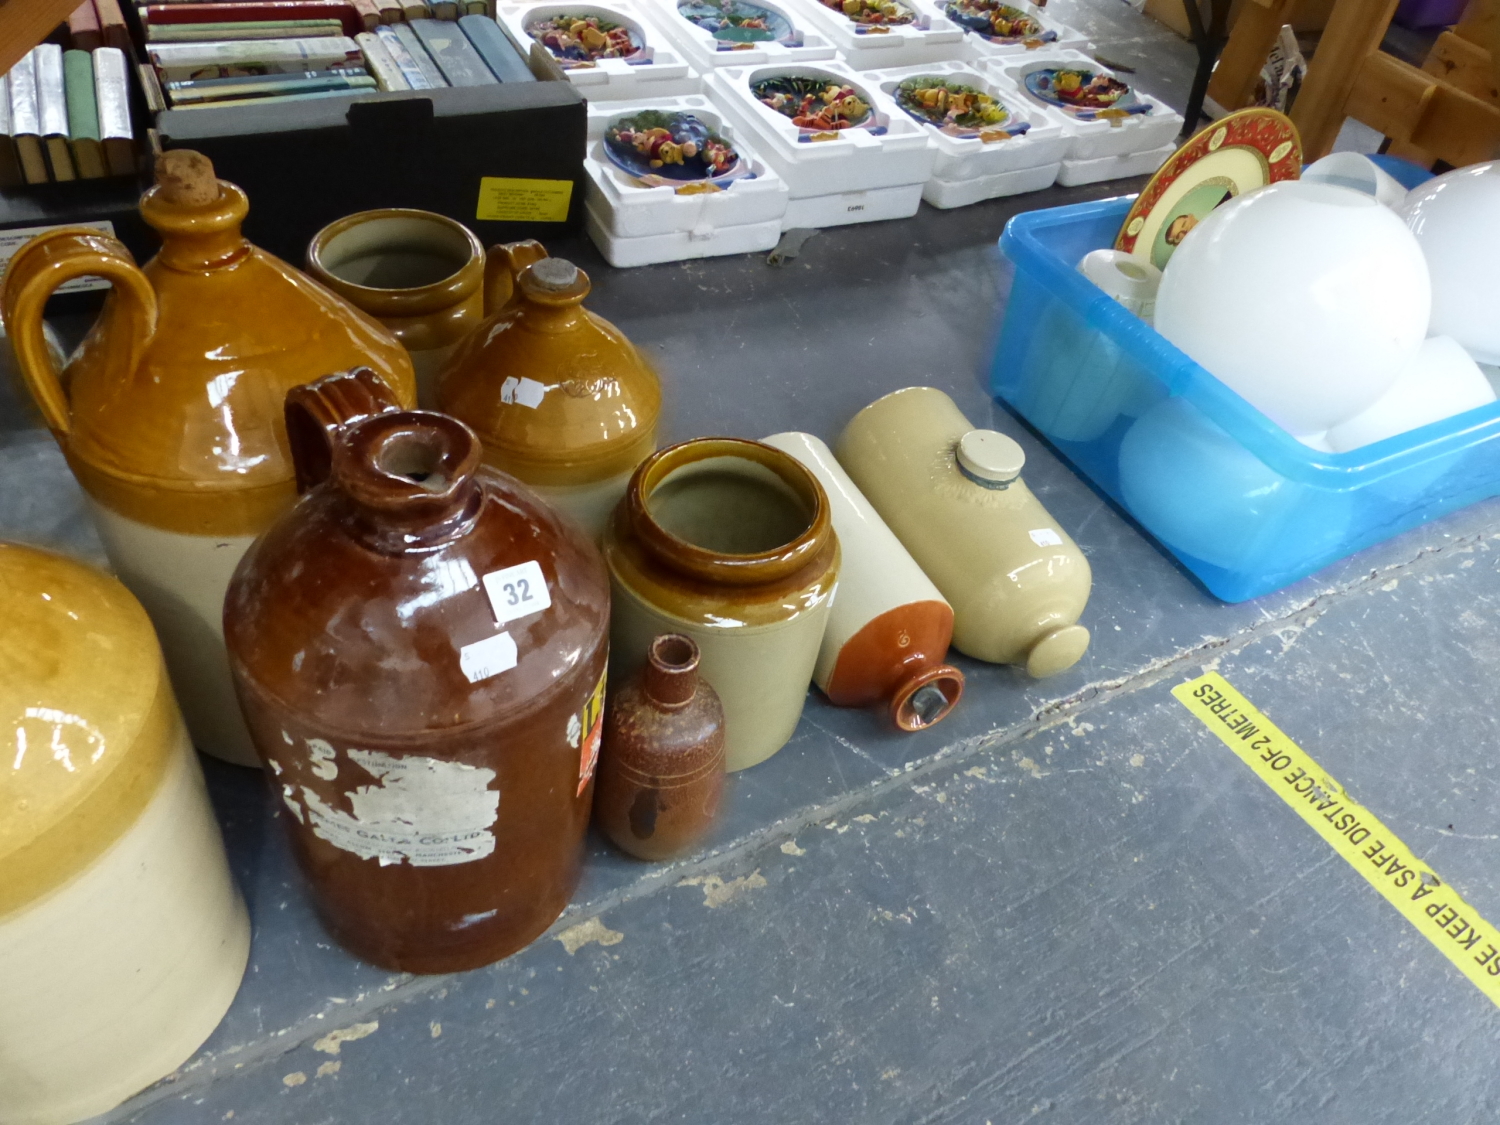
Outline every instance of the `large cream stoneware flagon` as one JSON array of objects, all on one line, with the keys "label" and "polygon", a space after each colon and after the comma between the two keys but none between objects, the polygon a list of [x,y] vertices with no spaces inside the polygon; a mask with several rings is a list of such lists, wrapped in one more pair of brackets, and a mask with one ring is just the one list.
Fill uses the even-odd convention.
[{"label": "large cream stoneware flagon", "polygon": [[1087,648],[1089,632],[1077,623],[1091,592],[1091,571],[1085,556],[1019,478],[1025,456],[1014,440],[993,431],[975,430],[948,396],[935,388],[915,387],[893,392],[867,407],[851,420],[834,448],[838,459],[863,493],[952,606],[954,614],[953,646],[979,660],[1024,666],[1032,676],[1049,676],[1074,665]]},{"label": "large cream stoneware flagon", "polygon": [[788,454],[761,443],[729,438],[699,438],[658,452],[639,466],[606,531],[602,547],[612,580],[610,678],[622,682],[644,664],[653,639],[668,632],[687,635],[700,649],[699,673],[720,697],[724,711],[726,768],[732,771],[752,766],[776,753],[793,734],[805,702],[839,573],[839,544],[830,520],[828,501],[816,477]]},{"label": "large cream stoneware flagon", "polygon": [[[112,566],[153,618],[191,735],[198,748],[233,762],[257,764],[232,690],[222,636],[222,602],[229,578],[245,549],[295,498],[294,472],[281,416],[287,390],[331,372],[362,365],[371,369],[406,407],[416,401],[411,359],[385,330],[292,267],[249,244],[239,231],[249,205],[241,189],[214,178],[211,165],[196,153],[177,150],[160,159],[157,184],[141,199],[141,214],[164,238],[161,253],[139,269],[121,244],[93,230],[61,228],[32,239],[11,260],[0,295],[0,314],[15,345],[21,371],[88,498]],[[106,277],[115,287],[90,335],[60,374],[46,353],[41,320],[46,299],[63,282],[86,274]]]},{"label": "large cream stoneware flagon", "polygon": [[53,1125],[94,1117],[175,1069],[209,1036],[235,995],[249,954],[249,918],[232,882],[219,831],[147,616],[122,584],[85,566],[30,548],[0,544],[0,833],[0,1125]]}]

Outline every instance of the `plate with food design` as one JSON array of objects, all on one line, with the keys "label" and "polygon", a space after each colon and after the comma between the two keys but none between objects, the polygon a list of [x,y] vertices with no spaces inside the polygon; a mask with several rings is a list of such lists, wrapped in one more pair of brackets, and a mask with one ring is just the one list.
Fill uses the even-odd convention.
[{"label": "plate with food design", "polygon": [[772,111],[791,120],[803,138],[826,135],[861,127],[876,133],[883,132],[868,96],[836,75],[778,75],[751,82],[751,95]]},{"label": "plate with food design", "polygon": [[677,11],[681,17],[708,32],[715,39],[718,50],[733,50],[764,42],[778,42],[792,46],[799,40],[790,20],[779,11],[745,0],[687,0],[678,5]]},{"label": "plate with food design", "polygon": [[605,59],[637,60],[642,57],[645,49],[644,39],[637,30],[599,12],[580,10],[530,20],[525,26],[527,34],[544,45],[565,70],[593,66]]},{"label": "plate with food design", "polygon": [[950,20],[990,42],[1001,45],[1033,45],[1039,47],[1058,39],[1057,32],[1047,27],[1038,19],[1015,6],[986,0],[950,0],[944,10]]},{"label": "plate with food design", "polygon": [[642,110],[615,118],[606,125],[603,138],[604,152],[611,162],[646,186],[673,186],[704,183],[724,185],[751,174],[748,164],[728,140],[716,132],[708,123],[691,113]]},{"label": "plate with food design", "polygon": [[1119,119],[1131,115],[1151,113],[1151,104],[1137,97],[1129,85],[1103,71],[1081,66],[1057,66],[1036,68],[1025,75],[1024,84],[1028,92],[1044,103],[1060,108],[1080,121]]},{"label": "plate with food design", "polygon": [[899,0],[820,0],[823,6],[842,15],[855,24],[857,33],[867,33],[872,30],[881,30],[896,26],[908,25],[917,21],[917,12]]},{"label": "plate with food design", "polygon": [[998,139],[1020,136],[1030,129],[1030,123],[1019,118],[999,99],[973,86],[937,75],[916,75],[901,81],[892,92],[898,106],[918,122],[931,125],[946,135],[961,138],[994,136]]}]

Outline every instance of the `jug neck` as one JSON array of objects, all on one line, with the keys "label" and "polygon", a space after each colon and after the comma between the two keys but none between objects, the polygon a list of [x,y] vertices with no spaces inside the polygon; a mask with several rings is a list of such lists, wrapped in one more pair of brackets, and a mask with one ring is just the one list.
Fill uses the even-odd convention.
[{"label": "jug neck", "polygon": [[241,235],[241,225],[248,212],[248,198],[239,187],[220,179],[218,196],[210,202],[201,204],[174,202],[166,197],[160,185],[150,188],[141,199],[140,208],[143,219],[162,236],[163,246],[155,259],[158,264],[185,272],[192,272],[221,268],[235,264],[252,252],[251,244]]},{"label": "jug neck", "polygon": [[523,268],[516,278],[516,287],[525,324],[528,329],[546,334],[559,334],[571,331],[588,322],[588,315],[581,303],[591,290],[591,283],[586,273],[564,259],[544,258]]},{"label": "jug neck", "polygon": [[696,645],[688,636],[677,634],[664,634],[655,638],[648,652],[648,659],[643,673],[642,688],[646,696],[658,710],[677,711],[691,703],[697,692],[700,653]]}]

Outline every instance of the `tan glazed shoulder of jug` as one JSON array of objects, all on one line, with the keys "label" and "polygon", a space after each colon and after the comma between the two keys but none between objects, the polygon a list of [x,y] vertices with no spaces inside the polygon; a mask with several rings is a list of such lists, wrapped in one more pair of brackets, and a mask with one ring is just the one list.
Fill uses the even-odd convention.
[{"label": "tan glazed shoulder of jug", "polygon": [[[233,700],[219,624],[223,594],[234,565],[249,543],[295,500],[294,472],[281,416],[287,390],[333,371],[363,366],[371,369],[403,406],[416,401],[412,362],[388,332],[292,267],[248,243],[239,232],[249,204],[240,188],[214,178],[211,165],[196,153],[177,150],[161,158],[157,184],[142,197],[141,214],[164,238],[161,253],[139,269],[121,244],[91,229],[61,228],[32,239],[13,258],[0,291],[0,309],[25,379],[86,494],[112,566],[153,617],[194,742],[210,753],[249,765],[256,761]],[[115,286],[97,323],[61,374],[51,364],[43,339],[42,310],[59,284],[84,275],[104,276]]]}]

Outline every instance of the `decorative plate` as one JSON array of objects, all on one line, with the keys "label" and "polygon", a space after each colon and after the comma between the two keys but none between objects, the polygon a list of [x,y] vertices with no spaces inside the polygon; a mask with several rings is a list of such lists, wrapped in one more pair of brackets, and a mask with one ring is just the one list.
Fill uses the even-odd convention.
[{"label": "decorative plate", "polygon": [[898,0],[820,0],[824,6],[843,15],[855,24],[864,28],[897,26],[913,23],[917,13]]},{"label": "decorative plate", "polygon": [[644,50],[645,44],[637,33],[628,27],[596,14],[564,14],[531,21],[525,28],[527,34],[544,45],[565,69],[592,65],[603,58],[633,59]]},{"label": "decorative plate", "polygon": [[932,125],[945,134],[962,138],[974,137],[994,131],[1013,137],[1028,131],[1031,124],[1017,119],[1000,100],[972,86],[934,75],[918,75],[902,81],[893,92],[897,104],[910,116],[919,122]]},{"label": "decorative plate", "polygon": [[1035,70],[1025,75],[1025,88],[1042,102],[1064,109],[1079,120],[1088,121],[1106,117],[1118,118],[1132,114],[1145,114],[1151,112],[1151,105],[1139,99],[1127,84],[1103,72],[1083,67],[1054,67]]},{"label": "decorative plate", "polygon": [[610,121],[604,132],[604,150],[610,160],[628,174],[646,182],[648,186],[703,182],[723,184],[747,174],[746,163],[727,140],[713,132],[708,124],[690,113],[644,110]]},{"label": "decorative plate", "polygon": [[751,94],[773,111],[792,120],[803,134],[827,133],[874,124],[873,107],[856,89],[833,76],[816,77],[783,75],[765,79],[751,84]]},{"label": "decorative plate", "polygon": [[1005,45],[1032,43],[1039,45],[1058,40],[1057,32],[1047,28],[1038,20],[1016,7],[991,0],[951,0],[944,9],[947,17],[964,28],[993,43]]},{"label": "decorative plate", "polygon": [[1255,107],[1233,113],[1207,126],[1182,146],[1153,176],[1130,209],[1114,246],[1162,269],[1180,242],[1201,219],[1225,200],[1274,182],[1301,177],[1302,153],[1298,131],[1290,119],[1273,109]]},{"label": "decorative plate", "polygon": [[780,13],[746,0],[686,0],[678,5],[678,12],[683,18],[710,33],[717,42],[719,50],[733,50],[743,44],[775,41],[787,44],[796,43],[796,32],[789,20]]}]

